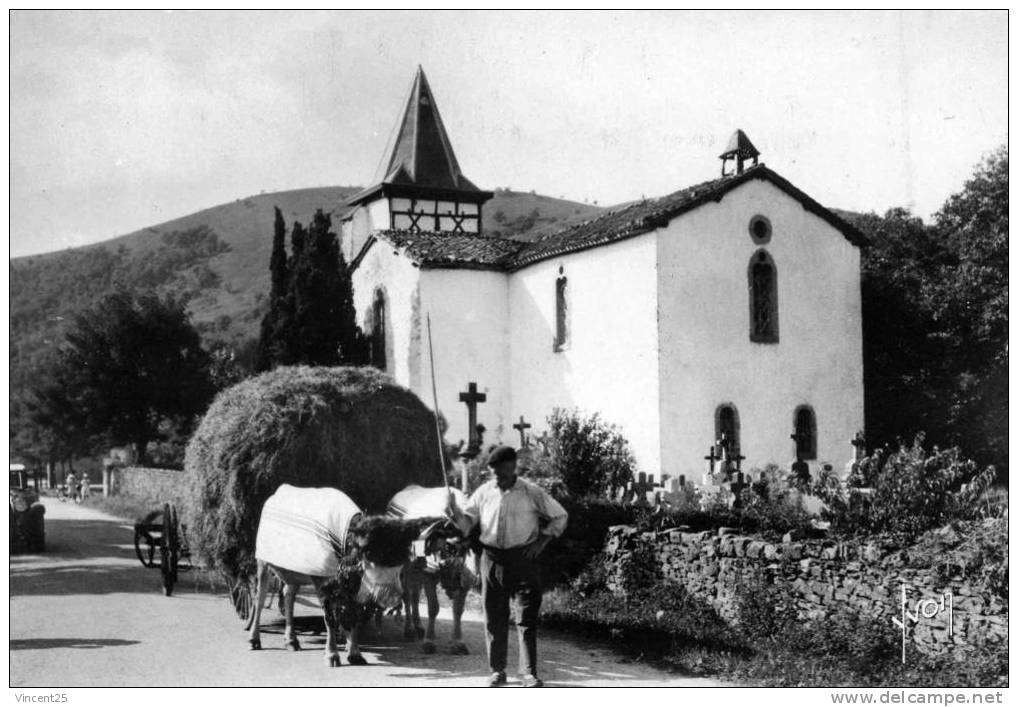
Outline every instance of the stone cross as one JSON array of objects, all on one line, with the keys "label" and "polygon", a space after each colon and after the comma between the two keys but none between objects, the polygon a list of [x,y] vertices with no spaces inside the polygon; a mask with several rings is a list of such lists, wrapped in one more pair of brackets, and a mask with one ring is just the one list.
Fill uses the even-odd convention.
[{"label": "stone cross", "polygon": [[801,443],[807,438],[796,430],[789,438],[794,442],[794,453],[796,462],[802,461],[801,454]]},{"label": "stone cross", "polygon": [[795,444],[795,459],[791,466],[791,471],[794,478],[801,482],[809,482],[811,478],[809,466],[802,458],[800,442],[805,439],[805,436],[797,432],[789,436]]},{"label": "stone cross", "polygon": [[721,458],[716,455],[716,447],[712,445],[709,449],[709,455],[704,457],[705,460],[708,460],[709,464],[709,473],[713,475],[715,468],[715,462]]},{"label": "stone cross", "polygon": [[851,443],[854,448],[853,462],[858,463],[865,454],[866,446],[865,440],[862,432],[860,430],[851,441]]},{"label": "stone cross", "polygon": [[520,447],[528,447],[526,430],[533,426],[529,423],[525,422],[524,416],[521,415],[518,423],[512,425],[512,427],[518,431],[520,435]]},{"label": "stone cross", "polygon": [[486,402],[486,394],[477,392],[477,384],[474,382],[468,382],[468,391],[459,393],[459,400],[467,405],[468,411],[468,423],[469,441],[467,450],[467,454],[475,456],[480,452],[480,445],[479,436],[477,428],[477,404]]}]

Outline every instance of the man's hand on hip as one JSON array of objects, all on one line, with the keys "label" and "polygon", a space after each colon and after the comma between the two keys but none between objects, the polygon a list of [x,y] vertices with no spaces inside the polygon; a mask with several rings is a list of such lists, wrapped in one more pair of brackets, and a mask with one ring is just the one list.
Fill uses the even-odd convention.
[{"label": "man's hand on hip", "polygon": [[551,539],[550,536],[542,535],[538,539],[522,548],[522,554],[525,559],[532,561],[537,559],[543,552]]}]

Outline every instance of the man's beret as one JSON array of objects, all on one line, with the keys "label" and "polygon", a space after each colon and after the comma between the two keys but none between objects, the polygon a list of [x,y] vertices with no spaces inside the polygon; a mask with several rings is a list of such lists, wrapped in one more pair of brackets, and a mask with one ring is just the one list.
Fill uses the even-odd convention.
[{"label": "man's beret", "polygon": [[510,461],[515,461],[517,458],[516,450],[509,446],[502,445],[492,451],[488,459],[487,465],[493,467],[500,463]]}]

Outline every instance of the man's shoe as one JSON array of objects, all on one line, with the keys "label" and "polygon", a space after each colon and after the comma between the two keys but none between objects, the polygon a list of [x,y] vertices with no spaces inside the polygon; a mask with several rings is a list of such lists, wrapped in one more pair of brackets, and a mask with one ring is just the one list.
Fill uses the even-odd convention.
[{"label": "man's shoe", "polygon": [[487,687],[497,687],[507,684],[507,678],[505,672],[497,672],[492,674],[489,678],[487,682]]},{"label": "man's shoe", "polygon": [[523,676],[522,681],[522,687],[543,687],[544,684],[542,680],[535,675],[531,674]]}]

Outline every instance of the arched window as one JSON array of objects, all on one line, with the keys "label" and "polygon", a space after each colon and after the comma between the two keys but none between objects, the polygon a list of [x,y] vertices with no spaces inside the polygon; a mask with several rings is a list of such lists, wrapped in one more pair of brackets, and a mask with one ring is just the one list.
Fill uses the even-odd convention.
[{"label": "arched window", "polygon": [[740,454],[740,424],[737,409],[732,403],[723,403],[716,408],[715,415],[715,440],[726,440],[730,456],[734,457]]},{"label": "arched window", "polygon": [[555,301],[555,328],[554,351],[562,351],[568,342],[567,282],[567,278],[563,275],[564,271],[560,266],[559,271],[560,277],[556,278]]},{"label": "arched window", "polygon": [[807,405],[802,405],[796,408],[794,415],[794,422],[796,449],[796,459],[815,460],[817,456],[817,434],[816,417],[812,408]]},{"label": "arched window", "polygon": [[776,268],[772,259],[764,249],[760,249],[752,256],[748,269],[748,276],[750,315],[750,341],[762,343],[777,343],[779,339],[778,315],[777,278]]},{"label": "arched window", "polygon": [[371,322],[371,330],[369,343],[370,347],[370,364],[381,370],[386,370],[386,340],[385,335],[387,319],[386,299],[383,290],[377,289],[372,303]]}]

